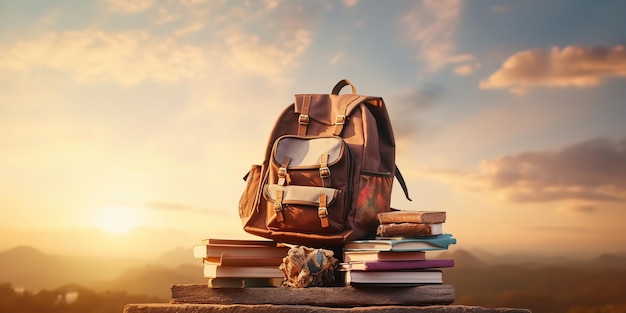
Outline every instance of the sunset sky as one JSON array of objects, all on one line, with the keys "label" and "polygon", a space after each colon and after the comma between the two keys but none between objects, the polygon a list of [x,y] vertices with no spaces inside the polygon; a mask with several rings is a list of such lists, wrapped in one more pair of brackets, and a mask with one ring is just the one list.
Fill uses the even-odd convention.
[{"label": "sunset sky", "polygon": [[149,257],[175,247],[190,247],[206,237],[245,238],[236,207],[245,184],[242,178],[253,163],[260,163],[273,122],[297,93],[327,93],[343,77],[353,82],[359,94],[382,96],[388,106],[397,140],[397,163],[406,179],[413,202],[405,201],[396,182],[391,205],[399,209],[446,210],[448,218],[443,230],[458,238],[454,249],[491,252],[589,256],[626,250],[626,1],[355,1],[64,0],[54,1],[0,1],[0,251],[25,243],[49,253]]}]

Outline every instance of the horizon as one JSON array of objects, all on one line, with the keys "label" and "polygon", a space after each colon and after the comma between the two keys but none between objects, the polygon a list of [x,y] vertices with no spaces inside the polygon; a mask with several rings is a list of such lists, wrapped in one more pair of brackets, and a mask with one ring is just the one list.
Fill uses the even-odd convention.
[{"label": "horizon", "polygon": [[396,162],[405,179],[413,202],[406,201],[396,181],[390,205],[398,209],[447,211],[447,220],[442,229],[458,239],[452,249],[510,253],[575,256],[622,253],[626,244],[626,154],[626,66],[625,1],[533,1],[521,2],[481,1],[395,1],[387,4],[369,0],[305,2],[262,1],[148,0],[96,0],[79,2],[63,0],[54,2],[21,1],[0,3],[0,215],[0,250],[23,244],[63,254],[70,253],[99,256],[150,257],[161,247],[189,247],[206,238],[258,238],[243,232],[236,205],[246,185],[242,178],[253,164],[260,164],[274,120],[298,93],[328,93],[341,78],[351,80],[359,94],[383,97],[388,108],[396,140]]},{"label": "horizon", "polygon": [[[517,263],[531,261],[541,264],[550,264],[562,261],[590,261],[605,256],[615,256],[626,257],[626,248],[620,247],[610,251],[602,250],[568,251],[553,250],[539,251],[535,249],[511,249],[492,251],[484,247],[474,247],[457,244],[452,244],[446,249],[430,251],[429,256],[438,257],[442,254],[453,253],[466,253],[481,260],[490,263],[495,260],[497,264],[510,262]],[[192,235],[186,234],[186,238],[192,238],[191,245],[178,245],[179,239],[173,239],[171,245],[162,247],[154,245],[137,249],[141,245],[127,244],[118,250],[102,249],[97,252],[86,253],[78,247],[71,247],[57,248],[35,243],[6,246],[0,245],[0,254],[12,250],[22,248],[34,249],[48,256],[91,258],[126,259],[140,260],[149,263],[159,263],[155,257],[183,250],[189,251],[189,255],[181,255],[182,258],[188,257],[190,262],[195,262],[192,253],[193,245],[200,245],[202,240],[195,240]],[[106,246],[114,246],[126,241],[131,234],[118,235],[113,238],[103,230],[91,229],[86,231],[107,241]],[[248,239],[265,240],[265,238],[252,236],[244,236],[237,239]],[[147,233],[145,229],[135,229],[131,232]],[[222,237],[216,236],[215,238],[236,238],[234,237]],[[149,235],[150,238],[159,236]],[[157,233],[164,233],[160,229]],[[147,234],[154,234],[149,230]],[[167,234],[173,234],[166,231]],[[454,238],[459,239],[453,235]]]}]

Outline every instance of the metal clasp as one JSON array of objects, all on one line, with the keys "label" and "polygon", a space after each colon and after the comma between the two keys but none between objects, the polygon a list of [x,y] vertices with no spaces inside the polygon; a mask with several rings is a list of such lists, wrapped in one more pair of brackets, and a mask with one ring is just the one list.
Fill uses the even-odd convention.
[{"label": "metal clasp", "polygon": [[306,125],[308,125],[309,121],[309,116],[305,114],[300,114],[298,120],[299,124]]},{"label": "metal clasp", "polygon": [[330,174],[330,169],[327,167],[319,167],[320,177],[325,178],[326,178],[330,177],[331,173]]},{"label": "metal clasp", "polygon": [[341,114],[336,116],[335,125],[341,125],[345,124],[346,119],[346,115]]}]

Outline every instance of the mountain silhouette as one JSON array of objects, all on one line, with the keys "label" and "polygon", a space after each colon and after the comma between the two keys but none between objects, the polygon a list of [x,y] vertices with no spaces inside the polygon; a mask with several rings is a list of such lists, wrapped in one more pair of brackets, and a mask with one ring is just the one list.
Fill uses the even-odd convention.
[{"label": "mountain silhouette", "polygon": [[455,263],[455,268],[484,268],[490,265],[477,257],[466,250],[462,249],[455,249],[453,250],[447,250],[442,252],[438,254],[433,258],[442,259],[453,259]]},{"label": "mountain silhouette", "polygon": [[172,284],[207,284],[207,278],[203,278],[203,270],[201,262],[199,261],[195,264],[183,264],[176,267],[166,267],[158,265],[148,265],[136,268],[131,268],[112,280],[98,283],[96,290],[124,290],[130,293],[140,294],[144,294],[158,297],[162,299],[169,300],[171,293],[170,288]]},{"label": "mountain silhouette", "polygon": [[0,253],[0,282],[10,282],[14,286],[34,290],[55,288],[67,284],[91,285],[95,282],[117,276],[130,267],[137,266],[144,263],[145,261],[131,259],[97,258],[63,256],[48,254],[29,246],[18,246]]},{"label": "mountain silhouette", "polygon": [[[519,259],[512,255],[499,256],[492,253],[486,258],[476,252],[457,248],[437,253],[428,254],[426,258],[450,258],[455,260],[455,267],[443,269],[444,284],[454,285],[456,296],[455,304],[491,307],[525,307],[535,313],[550,312],[567,312],[577,308],[601,309],[608,305],[626,306],[623,296],[626,292],[626,254],[607,254],[583,261],[575,261],[565,258],[548,258],[526,254]],[[76,289],[66,287],[79,285],[100,292],[118,291],[155,297],[164,301],[169,301],[171,284],[206,284],[207,280],[202,276],[202,262],[192,257],[192,248],[180,248],[164,252],[149,260],[88,258],[53,255],[29,246],[19,246],[0,253],[0,284],[9,283],[15,287],[25,287],[30,290],[51,289],[55,288]]]}]

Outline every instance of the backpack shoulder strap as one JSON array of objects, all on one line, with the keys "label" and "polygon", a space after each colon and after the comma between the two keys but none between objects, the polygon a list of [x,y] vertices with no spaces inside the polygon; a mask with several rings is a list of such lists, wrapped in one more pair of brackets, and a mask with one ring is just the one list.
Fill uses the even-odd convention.
[{"label": "backpack shoulder strap", "polygon": [[413,200],[409,197],[408,188],[404,179],[399,169],[396,164],[395,169],[395,176],[403,191],[407,200],[411,201]]}]

